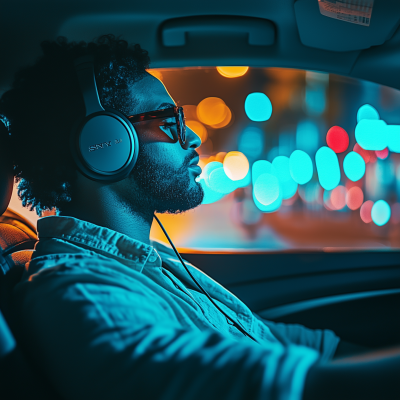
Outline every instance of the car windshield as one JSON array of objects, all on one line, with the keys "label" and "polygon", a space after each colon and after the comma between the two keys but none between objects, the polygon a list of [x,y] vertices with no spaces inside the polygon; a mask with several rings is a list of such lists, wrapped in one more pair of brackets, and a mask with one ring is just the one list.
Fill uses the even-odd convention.
[{"label": "car windshield", "polygon": [[[400,128],[399,124],[400,92],[388,87],[360,80],[319,72],[277,68],[220,67],[201,67],[195,68],[153,69],[148,71],[162,81],[179,106],[184,108],[187,125],[200,136],[202,143],[198,149],[202,171],[199,180],[205,192],[203,204],[195,209],[178,215],[163,214],[159,216],[177,247],[184,251],[214,251],[218,252],[306,250],[328,251],[345,250],[391,249],[400,247]],[[33,222],[37,218],[33,213],[22,209],[14,191],[11,207],[25,215]],[[159,227],[154,223],[150,237],[166,242],[165,238]]]},{"label": "car windshield", "polygon": [[[203,206],[180,215],[162,215],[161,219],[178,247],[185,249],[211,251],[242,251],[321,250],[325,251],[369,249],[387,249],[400,247],[400,145],[400,132],[394,124],[399,123],[400,91],[369,82],[318,72],[277,68],[212,68],[163,69],[150,71],[164,83],[172,96],[184,109],[187,123],[201,138],[202,144],[198,150],[203,171],[200,180],[206,194]],[[166,241],[158,227],[153,226],[152,237]]]}]

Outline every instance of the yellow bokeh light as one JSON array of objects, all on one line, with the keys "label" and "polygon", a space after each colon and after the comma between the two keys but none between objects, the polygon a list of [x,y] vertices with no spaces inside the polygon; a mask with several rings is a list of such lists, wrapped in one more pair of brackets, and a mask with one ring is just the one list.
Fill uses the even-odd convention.
[{"label": "yellow bokeh light", "polygon": [[229,108],[230,107],[225,106],[227,111],[226,116],[223,121],[218,124],[210,125],[213,129],[218,129],[226,127],[231,122],[232,118],[232,113]]},{"label": "yellow bokeh light", "polygon": [[194,120],[186,120],[186,125],[197,134],[200,138],[202,143],[203,143],[207,140],[208,136],[207,130],[203,124],[198,121]]},{"label": "yellow bokeh light", "polygon": [[227,78],[234,78],[242,76],[248,71],[249,67],[245,67],[241,66],[242,67],[217,67],[217,71],[223,76]]},{"label": "yellow bokeh light", "polygon": [[249,170],[249,161],[243,153],[236,151],[232,151],[227,154],[224,159],[223,163],[223,167],[227,176],[232,180],[236,181],[245,178]]},{"label": "yellow bokeh light", "polygon": [[198,104],[197,109],[197,116],[199,120],[205,124],[210,125],[215,125],[219,124],[224,121],[227,115],[229,109],[226,105],[222,99],[215,97],[208,97],[203,100]]},{"label": "yellow bokeh light", "polygon": [[159,80],[162,81],[163,77],[163,76],[160,70],[154,69],[148,69],[147,72]]},{"label": "yellow bokeh light", "polygon": [[227,154],[226,152],[220,152],[215,155],[215,160],[222,163]]}]

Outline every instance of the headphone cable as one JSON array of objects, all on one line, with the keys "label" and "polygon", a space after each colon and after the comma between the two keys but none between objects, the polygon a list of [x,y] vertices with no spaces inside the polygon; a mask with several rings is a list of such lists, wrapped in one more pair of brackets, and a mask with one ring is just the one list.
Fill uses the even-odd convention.
[{"label": "headphone cable", "polygon": [[180,254],[173,243],[162,224],[155,214],[154,217],[158,223],[169,242],[179,260],[192,279],[202,292],[218,310],[220,312],[224,315],[228,323],[236,328],[244,335],[248,337],[257,343],[258,343],[256,339],[250,334],[237,322],[228,315],[218,306],[207,292],[194,277],[186,265]]}]

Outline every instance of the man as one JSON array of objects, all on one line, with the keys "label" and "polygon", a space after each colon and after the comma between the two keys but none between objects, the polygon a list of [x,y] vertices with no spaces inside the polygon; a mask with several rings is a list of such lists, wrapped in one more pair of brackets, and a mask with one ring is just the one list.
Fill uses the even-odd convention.
[{"label": "man", "polygon": [[[161,83],[146,72],[149,61],[147,53],[138,46],[129,47],[126,42],[107,34],[92,43],[68,43],[65,39],[41,44],[44,54],[35,65],[17,73],[13,88],[1,97],[0,112],[9,119],[15,172],[23,204],[40,211],[56,207],[60,215],[38,220],[39,243],[21,282],[15,288],[13,298],[21,345],[60,394],[67,399],[288,399],[355,398],[352,394],[375,395],[367,381],[364,393],[360,388],[360,369],[328,364],[336,352],[339,339],[330,331],[312,331],[299,326],[277,324],[259,319],[237,298],[204,274],[188,264],[188,269],[230,321],[215,307],[195,283],[170,248],[150,241],[149,235],[154,213],[177,213],[199,206],[203,197],[201,186],[196,182],[199,138],[187,127],[185,140],[172,140],[178,127],[168,119],[153,119],[135,124],[140,146],[138,161],[127,178],[113,183],[94,181],[80,173],[69,150],[70,133],[76,121],[84,115],[85,108],[73,61],[84,55],[91,54],[101,103],[128,116],[174,107],[175,103]],[[365,373],[373,376],[372,363],[367,365]],[[397,359],[390,361],[397,371],[400,363]],[[352,381],[350,389],[345,385],[347,377]],[[231,323],[237,320],[242,331]]]}]

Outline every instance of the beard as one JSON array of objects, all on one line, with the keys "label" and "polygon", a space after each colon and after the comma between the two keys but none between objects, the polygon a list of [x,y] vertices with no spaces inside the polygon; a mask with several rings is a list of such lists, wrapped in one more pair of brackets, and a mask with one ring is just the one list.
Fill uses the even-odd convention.
[{"label": "beard", "polygon": [[131,194],[130,201],[136,210],[141,210],[145,213],[166,213],[177,214],[194,208],[202,203],[204,196],[204,192],[200,184],[196,182],[192,185],[189,169],[190,161],[198,154],[194,151],[189,153],[186,157],[182,165],[178,168],[168,165],[157,163],[157,159],[154,158],[146,145],[141,144],[137,161],[135,166],[128,178],[131,182],[131,187],[136,189]]}]

